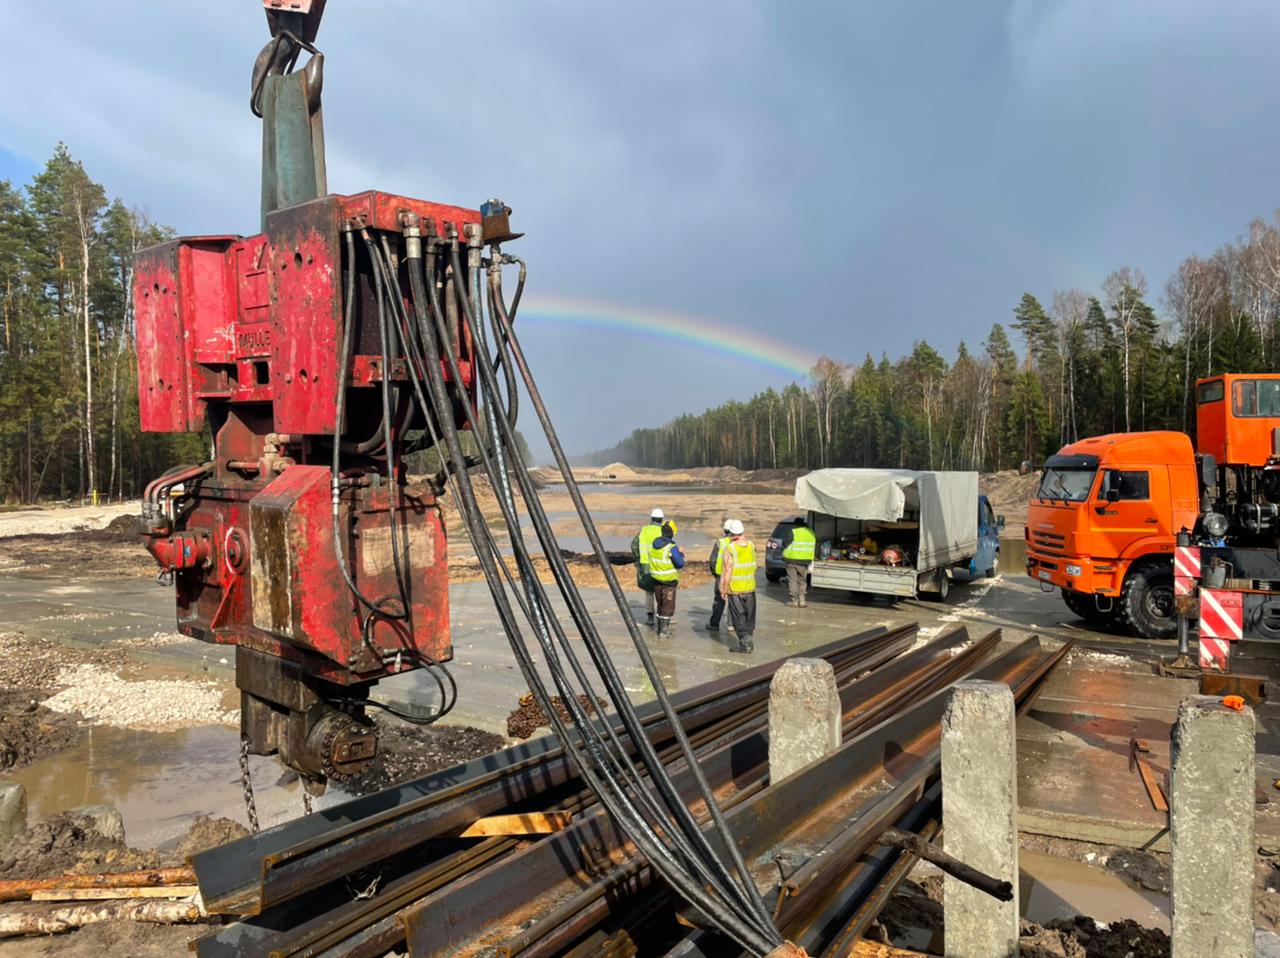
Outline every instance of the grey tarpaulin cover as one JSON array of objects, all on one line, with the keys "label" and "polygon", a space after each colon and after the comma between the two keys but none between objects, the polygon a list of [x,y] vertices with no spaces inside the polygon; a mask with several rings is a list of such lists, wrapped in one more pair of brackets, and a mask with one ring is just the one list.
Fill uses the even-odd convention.
[{"label": "grey tarpaulin cover", "polygon": [[894,522],[905,517],[918,518],[920,525],[920,559],[918,568],[928,568],[953,562],[976,552],[977,526],[978,478],[977,472],[939,472],[884,469],[845,469],[833,468],[814,471],[796,480],[795,501],[799,507],[811,512],[852,520]]}]

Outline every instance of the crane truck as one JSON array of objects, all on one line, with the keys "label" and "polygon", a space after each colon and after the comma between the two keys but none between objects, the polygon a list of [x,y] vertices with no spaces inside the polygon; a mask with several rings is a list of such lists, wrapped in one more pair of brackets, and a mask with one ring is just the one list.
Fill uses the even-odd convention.
[{"label": "crane truck", "polygon": [[1227,670],[1229,642],[1243,638],[1280,640],[1280,374],[1224,374],[1196,382],[1196,442],[1180,431],[1157,431],[1103,435],[1072,443],[1047,459],[1026,523],[1027,573],[1046,589],[1059,588],[1069,610],[1096,626],[1126,628],[1146,638],[1169,638],[1179,631],[1179,620],[1199,619],[1202,667]]}]

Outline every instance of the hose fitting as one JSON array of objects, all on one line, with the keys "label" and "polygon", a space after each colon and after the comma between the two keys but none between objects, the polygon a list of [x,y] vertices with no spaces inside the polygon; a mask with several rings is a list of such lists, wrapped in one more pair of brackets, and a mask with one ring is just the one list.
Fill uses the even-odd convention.
[{"label": "hose fitting", "polygon": [[405,211],[400,214],[400,221],[405,239],[405,255],[407,260],[421,260],[423,255],[421,222],[420,217],[417,213]]}]

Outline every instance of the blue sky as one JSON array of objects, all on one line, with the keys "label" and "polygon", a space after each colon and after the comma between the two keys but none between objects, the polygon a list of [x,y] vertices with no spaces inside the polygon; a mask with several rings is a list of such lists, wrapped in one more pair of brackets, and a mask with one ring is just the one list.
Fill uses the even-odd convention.
[{"label": "blue sky", "polygon": [[[547,0],[483,5],[401,0],[332,0],[317,43],[327,54],[325,104],[331,190],[346,193],[375,188],[470,206],[494,194],[511,204],[531,269],[529,298],[582,298],[748,330],[804,353],[857,361],[868,351],[899,356],[924,337],[949,355],[961,339],[977,344],[1029,289],[1047,301],[1055,288],[1096,289],[1107,272],[1125,263],[1144,270],[1156,295],[1181,257],[1210,251],[1277,207],[1280,4],[1258,0],[1216,5],[1169,0],[868,3],[734,0],[630,3]],[[8,43],[0,67],[0,177],[26,178],[62,139],[109,190],[183,232],[253,232],[257,220],[259,128],[247,108],[249,68],[267,33],[257,0],[195,4],[142,0],[120,6],[76,0],[37,4],[0,0]],[[722,354],[612,329],[541,325],[530,318],[524,334],[553,413],[574,451],[607,445],[633,428],[786,382],[786,374]],[[41,36],[58,38],[55,65]]]}]

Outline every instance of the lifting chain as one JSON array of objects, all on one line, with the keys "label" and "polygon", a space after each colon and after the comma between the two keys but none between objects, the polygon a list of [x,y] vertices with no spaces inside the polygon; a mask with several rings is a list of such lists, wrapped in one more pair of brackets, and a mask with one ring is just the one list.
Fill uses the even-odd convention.
[{"label": "lifting chain", "polygon": [[242,736],[240,750],[240,765],[242,789],[250,831],[256,834],[259,830],[259,825],[249,764],[249,752],[250,744],[248,736]]}]

